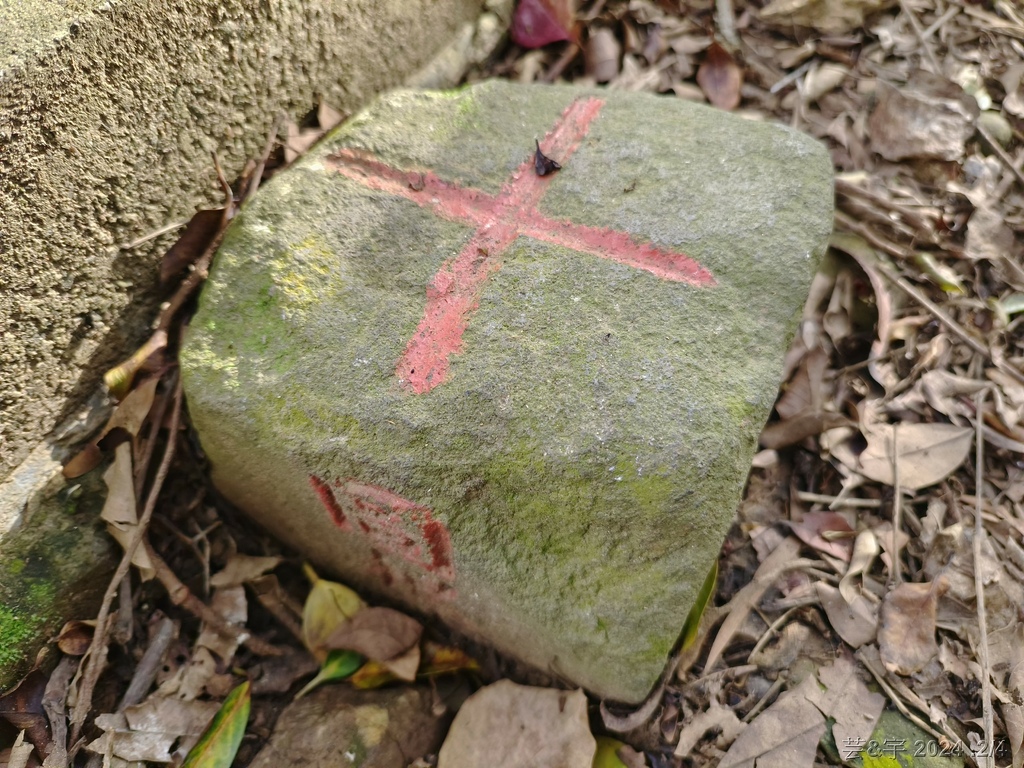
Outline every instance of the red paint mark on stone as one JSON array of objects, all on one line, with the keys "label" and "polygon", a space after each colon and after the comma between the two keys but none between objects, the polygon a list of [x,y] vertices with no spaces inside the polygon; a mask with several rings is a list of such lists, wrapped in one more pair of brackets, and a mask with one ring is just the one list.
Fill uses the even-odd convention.
[{"label": "red paint mark on stone", "polygon": [[[428,285],[425,313],[395,370],[403,386],[418,394],[429,391],[445,380],[451,355],[462,351],[462,340],[470,315],[478,306],[480,293],[489,276],[500,270],[502,253],[521,235],[646,270],[660,278],[705,288],[717,284],[712,273],[687,255],[635,242],[628,233],[547,218],[537,208],[553,177],[534,174],[532,152],[495,196],[444,181],[431,172],[411,172],[390,167],[368,154],[344,148],[327,159],[338,172],[370,188],[403,197],[447,219],[476,227],[472,236],[457,256],[445,262]],[[546,152],[565,164],[586,136],[604,101],[588,98],[572,102],[545,138]]]},{"label": "red paint mark on stone", "polygon": [[431,508],[416,504],[385,488],[351,480],[334,482],[333,487],[316,476],[310,475],[310,482],[335,524],[346,531],[354,531],[352,520],[373,545],[371,549],[379,573],[388,586],[393,580],[385,555],[412,565],[420,576],[419,581],[435,594],[451,597],[455,576],[450,538],[447,528],[434,518]]},{"label": "red paint mark on stone", "polygon": [[344,511],[335,498],[333,493],[330,487],[318,477],[310,475],[309,481],[314,490],[320,498],[335,525],[341,529],[346,531],[351,529]]}]

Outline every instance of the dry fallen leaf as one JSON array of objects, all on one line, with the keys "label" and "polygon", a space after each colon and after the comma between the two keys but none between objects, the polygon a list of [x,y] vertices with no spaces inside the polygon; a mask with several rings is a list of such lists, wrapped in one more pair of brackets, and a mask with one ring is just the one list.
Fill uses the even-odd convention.
[{"label": "dry fallen leaf", "polygon": [[413,619],[393,609],[382,607],[366,607],[342,623],[326,638],[325,645],[329,650],[338,649],[346,649],[356,651],[372,660],[386,662],[402,655],[418,644],[422,633],[422,625]]},{"label": "dry fallen leaf", "polygon": [[96,717],[94,724],[105,733],[86,747],[89,751],[102,755],[110,754],[128,761],[149,761],[170,764],[177,754],[179,761],[197,741],[207,725],[219,709],[219,703],[214,701],[183,701],[176,698],[167,698],[154,695],[141,704],[128,708],[122,713],[102,714]]},{"label": "dry fallen leaf", "polygon": [[888,593],[882,602],[878,632],[879,651],[883,663],[889,671],[908,676],[921,669],[938,654],[938,647],[935,637],[935,623],[938,598],[948,589],[948,583],[941,577],[934,582],[916,583],[902,583]]},{"label": "dry fallen leaf", "polygon": [[513,15],[511,26],[511,35],[514,42],[525,48],[537,48],[553,42],[563,41],[571,39],[575,18],[575,0],[519,0]]},{"label": "dry fallen leaf", "polygon": [[601,27],[591,31],[584,50],[586,73],[600,83],[606,83],[616,77],[619,73],[622,47],[612,29]]},{"label": "dry fallen leaf", "polygon": [[926,158],[950,161],[960,160],[963,156],[966,142],[972,136],[980,110],[976,100],[965,93],[961,87],[944,78],[919,69],[913,73],[904,87],[898,89],[883,83],[878,104],[869,117],[868,126],[872,149],[888,160],[898,161],[910,158]]},{"label": "dry fallen leaf", "polygon": [[234,552],[229,558],[223,569],[212,576],[210,580],[211,586],[216,587],[238,586],[255,580],[277,567],[283,559],[279,556],[252,556]]},{"label": "dry fallen leaf", "polygon": [[828,35],[841,35],[864,25],[866,16],[894,5],[896,0],[773,0],[758,13],[759,18],[768,24],[781,28],[788,32],[794,27],[808,27]]},{"label": "dry fallen leaf", "polygon": [[737,738],[719,764],[719,768],[754,768],[758,766],[785,766],[789,768],[810,768],[814,763],[819,741],[826,731],[826,719],[819,710],[808,698],[817,691],[817,683],[813,675],[809,675],[798,687],[782,695],[769,707],[755,718]]},{"label": "dry fallen leaf", "polygon": [[786,522],[799,539],[811,547],[846,562],[850,561],[854,541],[853,530],[844,517],[834,512],[810,512],[804,514],[801,522]]},{"label": "dry fallen leaf", "polygon": [[947,477],[959,467],[967,457],[971,447],[974,432],[972,428],[938,423],[897,424],[879,424],[864,427],[867,448],[860,454],[856,466],[850,467],[871,479],[891,486],[895,484],[894,460],[898,460],[900,485],[903,490],[915,491],[939,482]]},{"label": "dry fallen leaf", "polygon": [[864,596],[859,594],[848,603],[838,589],[823,581],[815,583],[816,592],[831,626],[844,641],[854,649],[875,640],[877,624],[877,607]]},{"label": "dry fallen leaf", "polygon": [[327,657],[329,650],[326,645],[327,638],[333,633],[338,626],[364,608],[365,605],[356,593],[344,585],[319,578],[310,566],[305,566],[307,576],[312,582],[312,587],[303,608],[302,628],[305,645],[321,664]]},{"label": "dry fallen leaf", "polygon": [[[100,516],[107,524],[108,532],[123,548],[127,548],[135,534],[138,523],[130,441],[116,446],[114,462],[103,474],[103,479],[109,489]],[[138,546],[133,554],[132,563],[139,569],[141,578],[147,580],[152,579],[156,572],[144,547]]]},{"label": "dry fallen leaf", "polygon": [[742,71],[729,51],[715,41],[708,48],[703,62],[697,72],[696,81],[711,104],[720,109],[733,111],[740,103],[740,91],[743,81]]},{"label": "dry fallen leaf", "polygon": [[820,682],[825,688],[824,692],[819,688],[808,688],[808,698],[825,716],[834,720],[832,731],[836,744],[864,743],[869,739],[886,704],[886,698],[878,693],[870,691],[858,673],[858,668],[847,656],[839,656],[833,664],[819,669],[817,675]]},{"label": "dry fallen leaf", "polygon": [[457,713],[438,756],[438,768],[525,768],[529,766],[557,766],[561,768],[591,768],[596,750],[596,742],[589,729],[586,697],[582,691],[566,691],[517,685],[506,679],[481,689],[467,699]]}]

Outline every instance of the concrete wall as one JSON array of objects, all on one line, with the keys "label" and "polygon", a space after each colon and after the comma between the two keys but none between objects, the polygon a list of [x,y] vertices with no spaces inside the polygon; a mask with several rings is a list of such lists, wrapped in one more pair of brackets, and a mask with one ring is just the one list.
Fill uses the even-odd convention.
[{"label": "concrete wall", "polygon": [[0,482],[56,427],[70,417],[100,385],[101,374],[143,339],[161,296],[155,287],[155,265],[170,236],[127,250],[116,247],[190,215],[196,206],[218,199],[209,152],[217,151],[230,178],[260,150],[273,119],[282,109],[294,116],[305,114],[320,98],[347,112],[418,69],[480,12],[483,0],[91,0],[16,0],[0,3]]}]

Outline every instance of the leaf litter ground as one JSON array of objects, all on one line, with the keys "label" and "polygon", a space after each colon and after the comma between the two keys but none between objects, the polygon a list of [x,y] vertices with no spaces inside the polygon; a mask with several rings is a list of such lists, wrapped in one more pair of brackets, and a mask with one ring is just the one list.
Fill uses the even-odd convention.
[{"label": "leaf litter ground", "polygon": [[[786,363],[785,380],[720,562],[717,593],[652,697],[636,711],[589,701],[591,735],[579,720],[574,741],[561,719],[531,716],[566,694],[505,684],[468,699],[442,752],[450,762],[484,749],[464,723],[520,723],[532,732],[529,756],[509,745],[485,754],[495,767],[544,754],[596,754],[595,766],[1014,765],[1024,764],[1024,508],[1024,353],[1022,349],[1024,192],[1024,15],[1012,3],[927,0],[653,2],[522,0],[514,37],[527,45],[533,33],[557,41],[532,50],[507,42],[465,78],[506,77],[526,82],[571,81],[704,101],[758,120],[775,119],[814,135],[830,147],[836,169],[836,227]],[[49,678],[31,676],[4,702],[30,743],[13,751],[10,764],[37,747],[51,765],[86,762],[79,733],[109,754],[166,762],[198,742],[211,766],[237,733],[237,712],[247,711],[250,679],[253,710],[236,764],[247,765],[271,731],[277,714],[311,676],[368,687],[429,673],[437,706],[454,710],[478,685],[503,678],[555,688],[559,684],[474,647],[482,670],[448,637],[320,578],[206,491],[199,456],[187,440],[174,359],[180,323],[240,193],[253,190],[267,167],[292,159],[341,117],[324,104],[307,124],[274,131],[265,156],[225,197],[223,211],[201,213],[163,263],[162,279],[182,281],[146,346],[107,380],[122,401],[108,427],[77,457],[68,474],[81,474],[105,459],[110,496],[104,515],[118,540],[130,549],[80,669],[90,630],[74,624],[61,637],[63,659]],[[226,739],[199,735],[215,710]]]}]

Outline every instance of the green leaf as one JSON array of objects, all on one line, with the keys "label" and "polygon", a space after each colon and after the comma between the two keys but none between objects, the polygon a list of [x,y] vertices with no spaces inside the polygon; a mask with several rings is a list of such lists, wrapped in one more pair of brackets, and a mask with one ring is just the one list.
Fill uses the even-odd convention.
[{"label": "green leaf", "polygon": [[359,653],[349,650],[332,650],[322,664],[319,673],[296,694],[295,699],[298,700],[323,683],[348,678],[363,665],[363,658]]},{"label": "green leaf", "polygon": [[344,585],[319,578],[308,564],[303,567],[313,585],[304,605],[302,626],[305,643],[312,654],[322,663],[327,659],[329,649],[325,646],[327,639],[341,624],[361,610],[365,605],[356,593]]},{"label": "green leaf", "polygon": [[716,560],[704,581],[696,601],[688,615],[682,631],[682,637],[681,650],[685,650],[693,644],[697,637],[701,617],[715,591],[718,572],[718,564]]},{"label": "green leaf", "polygon": [[924,273],[945,292],[953,294],[964,294],[965,290],[959,274],[950,267],[939,263],[931,254],[923,252],[915,252],[912,259]]},{"label": "green leaf", "polygon": [[628,768],[618,755],[618,750],[626,745],[622,742],[607,736],[598,736],[596,739],[597,746],[593,761],[592,768]]},{"label": "green leaf", "polygon": [[245,681],[230,692],[198,741],[185,758],[181,768],[229,768],[236,755],[245,731],[249,716],[251,700],[249,681]]}]

